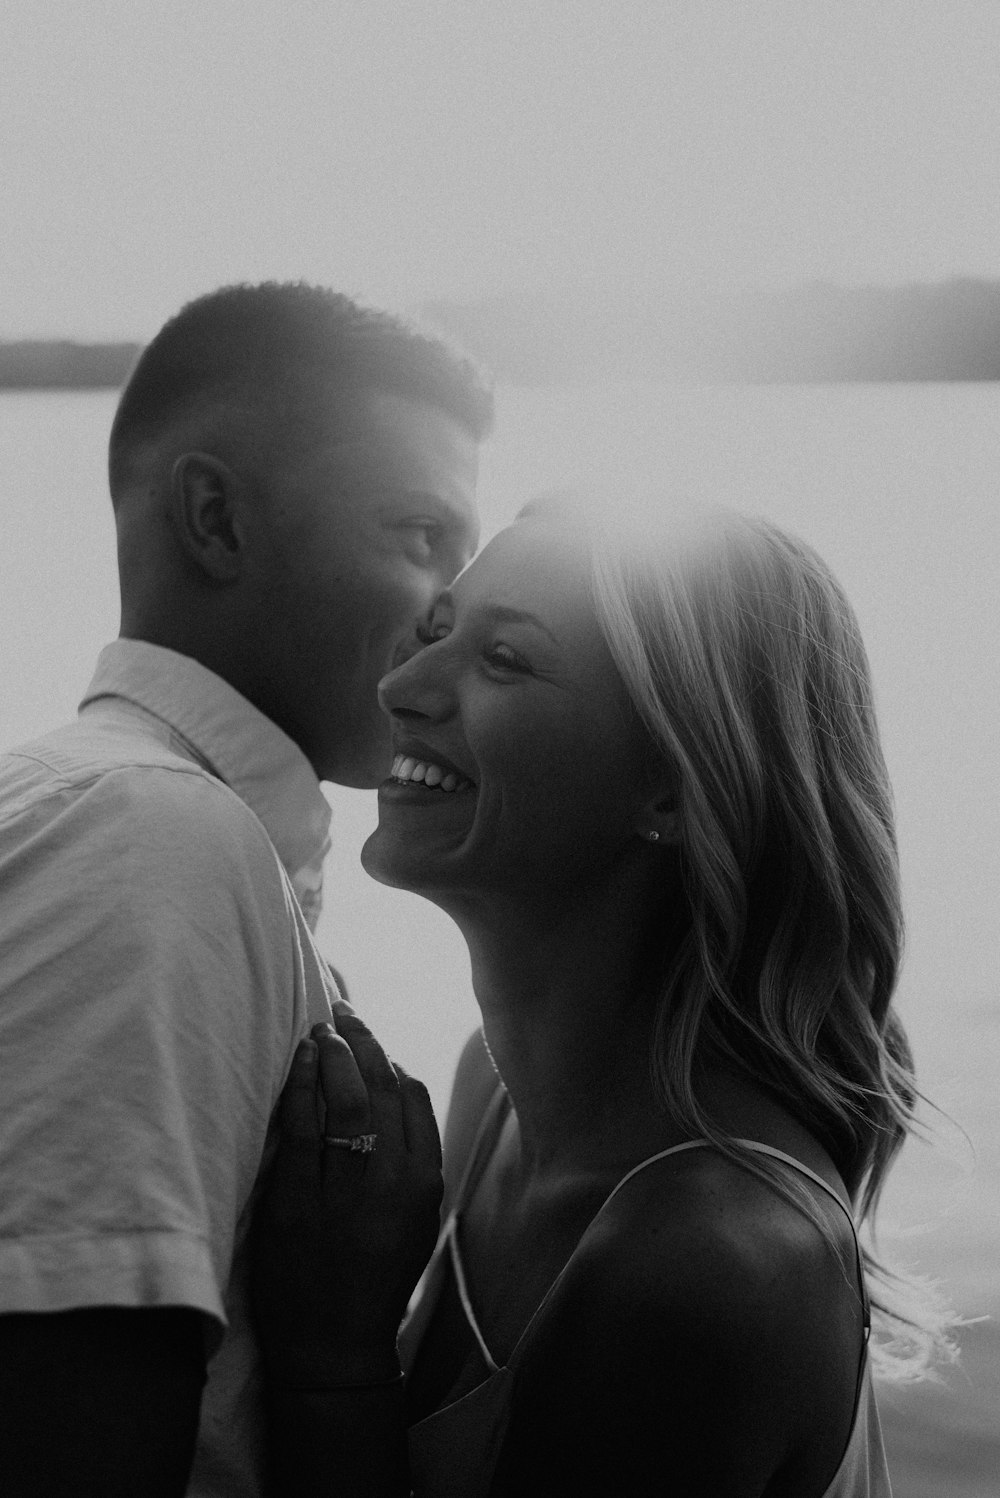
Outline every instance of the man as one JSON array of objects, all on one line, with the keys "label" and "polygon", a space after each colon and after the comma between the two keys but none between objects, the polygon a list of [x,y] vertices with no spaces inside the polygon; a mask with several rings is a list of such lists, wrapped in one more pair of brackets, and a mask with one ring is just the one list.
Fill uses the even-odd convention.
[{"label": "man", "polygon": [[388,735],[375,698],[378,678],[414,647],[431,602],[475,550],[477,446],[491,424],[491,398],[469,365],[439,343],[331,292],[299,284],[229,287],[188,305],[146,348],[121,398],[111,436],[109,465],[122,591],[121,638],[104,650],[76,722],[0,759],[0,1490],[7,1494],[258,1494],[264,1482],[259,1370],[245,1303],[245,1238],[268,1127],[297,1039],[328,1013],[334,984],[312,943],[330,817],[318,781],[373,787],[389,771]]}]

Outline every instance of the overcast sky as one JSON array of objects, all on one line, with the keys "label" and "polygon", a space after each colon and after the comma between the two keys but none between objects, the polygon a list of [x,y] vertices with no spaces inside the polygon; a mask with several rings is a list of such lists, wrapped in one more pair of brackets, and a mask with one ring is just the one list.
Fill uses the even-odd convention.
[{"label": "overcast sky", "polygon": [[4,0],[0,60],[0,336],[58,333],[146,337],[186,299],[227,280],[306,277],[400,308],[433,296],[468,297],[515,289],[634,287],[780,285],[818,276],[850,284],[1000,273],[1000,4],[991,0],[383,0]]}]

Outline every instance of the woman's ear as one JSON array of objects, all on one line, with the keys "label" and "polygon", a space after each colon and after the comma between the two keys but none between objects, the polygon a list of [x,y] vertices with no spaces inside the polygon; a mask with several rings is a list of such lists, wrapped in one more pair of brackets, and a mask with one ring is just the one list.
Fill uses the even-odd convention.
[{"label": "woman's ear", "polygon": [[647,799],[637,812],[635,819],[635,830],[642,840],[659,846],[676,846],[680,837],[680,822],[677,792],[675,788],[665,789],[661,787]]},{"label": "woman's ear", "polygon": [[241,514],[242,485],[226,464],[212,455],[200,452],[191,452],[180,455],[174,464],[171,477],[171,514],[177,536],[186,554],[210,578],[222,584],[236,581],[242,571],[244,538]]}]

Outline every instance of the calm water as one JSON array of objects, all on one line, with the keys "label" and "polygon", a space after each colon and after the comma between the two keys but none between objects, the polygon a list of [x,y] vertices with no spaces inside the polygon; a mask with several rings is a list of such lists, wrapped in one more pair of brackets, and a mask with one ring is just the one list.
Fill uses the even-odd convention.
[{"label": "calm water", "polygon": [[[883,1244],[912,1265],[946,1279],[955,1304],[969,1317],[1000,1312],[1000,1123],[995,1102],[1000,1045],[997,891],[1000,887],[998,597],[1000,593],[1000,387],[987,385],[722,388],[635,386],[501,392],[498,432],[487,457],[480,494],[488,531],[499,527],[533,491],[574,481],[596,486],[624,512],[640,491],[700,496],[766,515],[797,530],[831,561],[858,609],[875,672],[887,754],[896,790],[910,935],[898,1002],[915,1046],[924,1088],[970,1137],[946,1125],[936,1151],[909,1147],[886,1198]],[[110,394],[0,394],[0,465],[5,485],[0,573],[0,739],[9,744],[70,716],[101,645],[118,631],[113,535],[104,477],[104,445],[115,398]],[[366,880],[356,856],[376,814],[371,794],[332,790],[336,841],[320,938],[376,1029],[405,1064],[425,1079],[443,1110],[456,1051],[476,1022],[463,945],[438,910]],[[984,1498],[1000,1489],[1000,1342],[993,1322],[971,1328],[964,1338],[966,1370],[942,1390],[896,1394],[884,1400],[897,1498]]]}]

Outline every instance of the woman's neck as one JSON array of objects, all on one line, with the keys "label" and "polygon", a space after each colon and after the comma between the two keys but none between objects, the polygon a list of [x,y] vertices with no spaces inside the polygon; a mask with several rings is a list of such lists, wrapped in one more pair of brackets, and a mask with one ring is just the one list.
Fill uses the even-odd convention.
[{"label": "woman's neck", "polygon": [[469,945],[475,992],[482,1012],[485,1040],[517,1114],[522,1162],[526,1173],[541,1175],[620,1161],[654,1129],[670,1129],[652,1093],[650,1047],[654,1009],[650,930],[655,923],[658,945],[663,933],[662,892],[655,893],[658,916],[640,883],[618,878],[613,890],[575,891],[567,898],[491,898],[455,915]]},{"label": "woman's neck", "polygon": [[[672,1120],[654,1089],[650,1062],[658,983],[664,971],[664,934],[671,922],[660,887],[652,900],[642,886],[621,877],[613,888],[583,894],[576,890],[562,902],[540,896],[528,900],[489,898],[450,911],[467,939],[486,1043],[516,1112],[518,1157],[513,1163],[520,1189],[563,1182],[569,1175],[620,1175],[643,1157],[692,1137]],[[694,1082],[700,1106],[719,1130],[781,1148],[834,1182],[836,1174],[824,1149],[786,1107],[757,1081],[722,1064],[702,1064]]]}]

